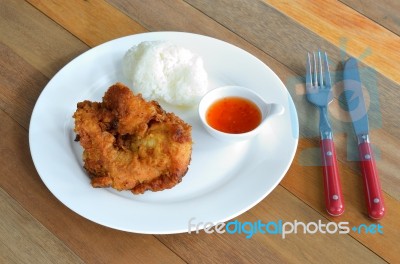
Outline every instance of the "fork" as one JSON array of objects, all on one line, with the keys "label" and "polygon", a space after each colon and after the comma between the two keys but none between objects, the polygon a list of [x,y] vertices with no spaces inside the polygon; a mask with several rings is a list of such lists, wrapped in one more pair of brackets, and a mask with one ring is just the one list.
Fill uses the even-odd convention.
[{"label": "fork", "polygon": [[321,141],[321,148],[323,171],[323,177],[326,209],[329,214],[333,216],[340,216],[344,211],[344,204],[339,175],[332,130],[328,119],[328,115],[327,111],[328,105],[333,99],[331,80],[329,69],[328,58],[326,52],[323,52],[323,59],[320,51],[316,54],[313,52],[311,56],[308,52],[306,75],[306,93],[308,101],[319,108],[320,116],[319,126]]}]

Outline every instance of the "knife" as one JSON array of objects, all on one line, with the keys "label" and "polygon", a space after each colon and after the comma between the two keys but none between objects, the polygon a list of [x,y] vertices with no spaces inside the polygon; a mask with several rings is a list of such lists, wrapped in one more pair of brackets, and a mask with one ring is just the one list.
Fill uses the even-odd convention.
[{"label": "knife", "polygon": [[351,57],[344,65],[344,95],[347,101],[348,109],[353,125],[357,140],[364,185],[367,207],[369,216],[374,219],[381,219],[385,213],[384,203],[378,173],[369,139],[369,128],[367,112],[364,100],[358,67],[357,60]]}]

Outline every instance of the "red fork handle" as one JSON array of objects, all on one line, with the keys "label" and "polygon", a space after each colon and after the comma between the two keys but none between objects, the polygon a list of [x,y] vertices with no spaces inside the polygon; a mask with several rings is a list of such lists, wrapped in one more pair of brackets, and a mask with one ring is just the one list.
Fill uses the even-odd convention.
[{"label": "red fork handle", "polygon": [[383,196],[381,191],[381,187],[375,162],[373,154],[372,149],[369,142],[361,142],[358,147],[360,156],[361,168],[364,184],[366,200],[367,205],[368,213],[371,218],[379,220],[383,218],[385,211]]},{"label": "red fork handle", "polygon": [[324,187],[326,208],[328,213],[333,216],[338,216],[344,213],[344,201],[342,193],[340,180],[338,170],[335,147],[332,139],[323,139],[321,142],[322,159],[323,167]]}]

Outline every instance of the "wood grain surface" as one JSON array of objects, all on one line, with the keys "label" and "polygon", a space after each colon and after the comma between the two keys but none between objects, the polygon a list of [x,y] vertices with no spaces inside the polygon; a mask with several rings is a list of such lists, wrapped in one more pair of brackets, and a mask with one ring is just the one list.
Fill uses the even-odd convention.
[{"label": "wood grain surface", "polygon": [[[25,0],[0,0],[0,184],[0,263],[337,263],[399,263],[400,257],[397,248],[400,241],[400,183],[399,168],[400,128],[398,120],[400,81],[400,23],[399,2],[395,0],[374,1],[332,0],[322,1],[288,0],[284,1],[266,0],[151,0],[147,1],[131,0]],[[292,165],[280,184],[264,199],[250,210],[233,219],[243,222],[293,221],[330,223],[344,221],[351,226],[379,224],[383,227],[383,234],[349,232],[348,234],[292,234],[283,239],[280,235],[258,234],[248,239],[242,234],[208,234],[201,230],[198,234],[148,235],[123,232],[96,224],[76,214],[55,198],[42,182],[32,162],[28,140],[30,119],[34,105],[45,86],[61,68],[78,55],[104,42],[127,35],[155,31],[177,31],[198,33],[226,41],[248,51],[270,67],[284,83],[292,97],[298,113],[300,128],[299,144]],[[329,55],[334,87],[334,100],[329,107],[346,206],[345,215],[336,218],[327,214],[324,206],[318,130],[318,111],[306,101],[304,82],[306,52],[319,49],[327,51]],[[343,62],[351,56],[360,59],[371,130],[371,139],[377,158],[377,163],[387,210],[386,217],[378,222],[368,219],[359,165],[355,160],[357,154],[352,126],[343,110],[342,81]]]}]

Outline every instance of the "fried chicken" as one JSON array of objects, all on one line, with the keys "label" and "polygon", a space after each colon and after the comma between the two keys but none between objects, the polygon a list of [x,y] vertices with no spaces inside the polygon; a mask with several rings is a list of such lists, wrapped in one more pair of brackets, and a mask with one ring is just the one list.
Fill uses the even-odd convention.
[{"label": "fried chicken", "polygon": [[108,89],[103,98],[103,102],[84,101],[77,104],[77,109],[73,116],[75,120],[75,130],[77,138],[84,149],[83,155],[84,167],[90,176],[92,187],[112,187],[118,190],[130,190],[135,194],[141,194],[147,190],[158,191],[171,188],[178,184],[186,173],[190,162],[192,149],[191,127],[173,113],[166,113],[156,101],[146,102],[140,94],[136,95],[127,87],[120,83],[116,83]]}]

